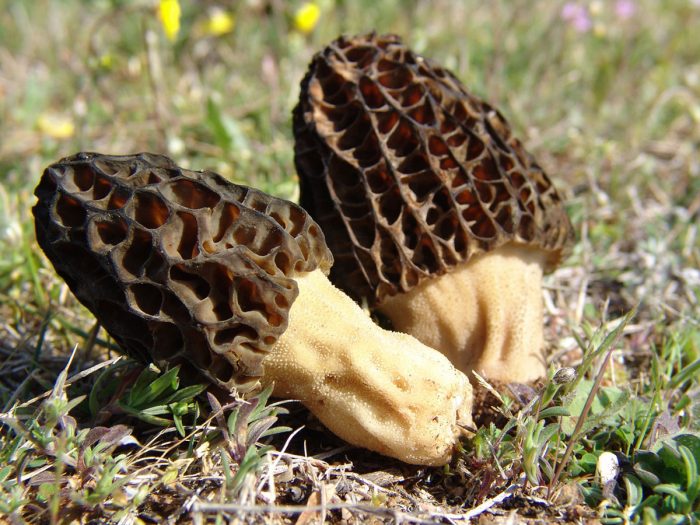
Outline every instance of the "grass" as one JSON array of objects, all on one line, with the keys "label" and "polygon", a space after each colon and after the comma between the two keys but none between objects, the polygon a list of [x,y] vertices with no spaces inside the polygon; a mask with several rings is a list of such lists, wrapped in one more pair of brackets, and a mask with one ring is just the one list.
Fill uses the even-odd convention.
[{"label": "grass", "polygon": [[[583,33],[562,17],[563,2],[528,0],[482,2],[318,1],[321,19],[309,35],[294,28],[298,1],[219,3],[236,20],[232,31],[216,36],[206,29],[216,3],[183,3],[182,25],[174,41],[168,40],[156,15],[156,3],[143,1],[0,0],[0,316],[0,522],[58,523],[78,519],[127,523],[263,521],[328,519],[458,523],[483,514],[494,523],[514,512],[523,520],[580,522],[595,516],[605,523],[692,523],[700,511],[700,380],[700,240],[700,42],[692,29],[700,26],[700,8],[691,0],[637,1],[631,18],[619,17],[614,2],[581,2],[593,24]],[[82,149],[121,154],[145,150],[167,153],[183,166],[214,169],[228,177],[285,198],[296,199],[290,115],[310,55],[339,34],[373,30],[400,33],[410,46],[452,68],[471,90],[498,106],[565,194],[578,237],[575,253],[546,281],[546,333],[552,359],[551,380],[539,388],[493,389],[476,435],[444,470],[410,467],[347,447],[326,433],[295,403],[282,407],[266,400],[215,399],[180,386],[175,370],[161,376],[118,357],[115,346],[67,290],[35,244],[31,217],[32,193],[45,164]],[[610,480],[595,471],[603,453],[613,453],[620,472]]]}]

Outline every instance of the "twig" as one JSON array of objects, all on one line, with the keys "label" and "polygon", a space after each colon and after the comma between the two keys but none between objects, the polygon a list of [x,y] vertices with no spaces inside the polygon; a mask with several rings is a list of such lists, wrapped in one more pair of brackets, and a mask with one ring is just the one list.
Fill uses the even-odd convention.
[{"label": "twig", "polygon": [[[281,450],[277,452],[277,454],[268,453],[267,455],[269,459],[274,455],[276,456],[274,460],[269,463],[268,467],[267,480],[268,486],[272,492],[274,489],[274,472],[279,464],[293,438],[306,426],[302,425],[293,431],[287,438]],[[262,491],[262,487],[265,481],[265,476],[261,476],[261,480],[258,486],[258,491]]]},{"label": "twig", "polygon": [[[390,494],[401,495],[398,491],[391,489],[386,488],[379,485],[365,478],[358,474],[351,472],[343,472],[342,476],[349,479],[352,479],[369,487],[378,492],[382,492]],[[338,477],[342,477],[339,474]]]},{"label": "twig", "polygon": [[312,459],[323,461],[328,458],[349,450],[356,448],[350,445],[344,445],[309,457]]},{"label": "twig", "polygon": [[[481,514],[495,505],[502,502],[511,497],[519,486],[518,484],[512,484],[499,494],[485,501],[462,516],[463,515],[448,516],[455,518],[463,517],[465,519],[469,520]],[[444,517],[448,517],[446,514]]]}]

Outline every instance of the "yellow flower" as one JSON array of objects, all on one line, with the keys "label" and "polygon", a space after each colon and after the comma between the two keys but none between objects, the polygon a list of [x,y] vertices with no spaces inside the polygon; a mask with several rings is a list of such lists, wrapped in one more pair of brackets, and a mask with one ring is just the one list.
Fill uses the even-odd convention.
[{"label": "yellow flower", "polygon": [[589,8],[591,14],[595,16],[599,15],[602,13],[604,6],[602,1],[599,0],[595,0],[590,3]]},{"label": "yellow flower", "polygon": [[294,15],[294,25],[297,30],[304,34],[310,34],[316,26],[320,17],[320,7],[314,2],[305,2],[297,9]]},{"label": "yellow flower", "polygon": [[49,114],[41,114],[38,118],[36,123],[37,127],[41,133],[55,139],[67,139],[72,137],[75,133],[75,124],[71,119],[67,117]]},{"label": "yellow flower", "polygon": [[158,12],[158,16],[160,20],[166,35],[169,40],[174,41],[176,38],[180,28],[181,7],[178,0],[160,0]]},{"label": "yellow flower", "polygon": [[110,69],[113,67],[114,63],[114,59],[112,55],[108,53],[104,53],[106,54],[102,54],[99,58],[99,64],[102,68],[106,69]]},{"label": "yellow flower", "polygon": [[217,8],[211,11],[205,26],[205,32],[210,35],[215,36],[220,36],[228,33],[232,31],[235,25],[235,19],[233,15],[221,9]]}]

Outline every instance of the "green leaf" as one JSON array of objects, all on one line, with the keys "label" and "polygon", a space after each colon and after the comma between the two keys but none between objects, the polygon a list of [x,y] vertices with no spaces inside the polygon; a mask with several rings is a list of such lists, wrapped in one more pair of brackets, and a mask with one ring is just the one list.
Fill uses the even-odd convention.
[{"label": "green leaf", "polygon": [[173,417],[173,421],[178,432],[180,436],[184,437],[185,435],[185,431],[182,419],[179,415],[175,414]]},{"label": "green leaf", "polygon": [[688,448],[695,460],[696,464],[700,465],[700,436],[693,434],[681,434],[674,437],[673,440],[678,443]]},{"label": "green leaf", "polygon": [[673,442],[664,442],[657,454],[661,459],[663,463],[663,479],[664,481],[681,485],[681,484],[685,483],[686,477],[685,466],[681,454],[677,449],[677,445]]},{"label": "green leaf", "polygon": [[630,445],[634,442],[634,432],[632,428],[628,425],[622,425],[615,429],[613,433],[617,437],[618,437],[625,447],[625,450],[628,450]]},{"label": "green leaf", "polygon": [[671,378],[669,382],[667,387],[669,390],[674,389],[678,387],[687,381],[697,378],[700,374],[700,359],[698,359],[686,366]]},{"label": "green leaf", "polygon": [[179,365],[168,370],[148,383],[141,391],[136,401],[136,406],[144,406],[156,400],[164,393],[168,390],[176,390],[179,384],[178,374],[180,367]]},{"label": "green leaf", "polygon": [[177,402],[190,401],[194,399],[194,398],[207,389],[207,385],[201,384],[197,384],[181,388],[177,390],[172,394],[162,401],[164,404],[179,403]]},{"label": "green leaf", "polygon": [[696,459],[688,448],[681,444],[678,445],[678,450],[681,455],[685,465],[686,471],[686,484],[685,488],[686,494],[690,503],[694,502],[698,494],[698,490],[700,485],[700,480],[698,477],[698,467],[696,461]]},{"label": "green leaf", "polygon": [[181,401],[174,403],[169,403],[167,406],[169,411],[175,416],[180,417],[185,415],[189,412],[192,405],[190,402]]},{"label": "green leaf", "polygon": [[270,436],[278,434],[292,431],[292,428],[287,426],[276,426],[278,427],[273,427],[267,430],[260,435],[260,439]]},{"label": "green leaf", "polygon": [[272,393],[273,389],[272,384],[265,388],[265,389],[255,396],[257,403],[255,407],[251,413],[249,417],[250,422],[257,420],[261,416],[263,412],[267,407],[267,402],[269,398]]},{"label": "green leaf", "polygon": [[579,467],[585,472],[590,474],[594,473],[597,465],[598,455],[586,452],[579,459],[577,463]]},{"label": "green leaf", "polygon": [[131,406],[135,406],[144,399],[145,399],[148,394],[148,386],[157,378],[157,372],[146,366],[142,371],[130,389],[127,399],[127,403]]},{"label": "green leaf", "polygon": [[206,108],[206,121],[213,134],[215,143],[227,153],[249,153],[250,147],[246,137],[237,121],[223,113],[221,109],[212,98],[208,98]]},{"label": "green leaf", "polygon": [[683,506],[688,506],[688,500],[687,496],[683,490],[680,486],[676,484],[665,483],[657,485],[653,488],[654,492],[661,494],[666,494],[671,496],[679,503]]},{"label": "green leaf", "polygon": [[216,104],[212,98],[208,98],[206,106],[206,121],[213,134],[215,142],[219,147],[228,152],[231,148],[232,140],[231,136],[225,124],[220,107]]},{"label": "green leaf", "polygon": [[87,395],[80,395],[68,400],[65,410],[66,413],[70,412],[71,410],[83,402],[87,397]]},{"label": "green leaf", "polygon": [[645,451],[640,451],[635,456],[635,462],[633,466],[633,470],[644,484],[649,487],[653,487],[661,482],[659,475],[663,467],[663,462],[659,456],[651,452]]},{"label": "green leaf", "polygon": [[4,482],[12,473],[14,469],[8,465],[1,468],[0,469],[0,482]]},{"label": "green leaf", "polygon": [[[642,512],[643,520],[643,525],[658,525],[659,522],[654,505],[645,505]],[[647,498],[646,502],[648,502],[653,498]],[[656,497],[658,502],[658,495],[657,497]]]},{"label": "green leaf", "polygon": [[166,405],[158,405],[152,406],[147,408],[141,409],[139,413],[152,416],[157,416],[167,414],[171,414],[170,408]]},{"label": "green leaf", "polygon": [[145,422],[154,425],[167,427],[173,422],[169,419],[161,418],[151,414],[144,410],[135,409],[126,405],[119,404],[120,407],[125,413]]},{"label": "green leaf", "polygon": [[270,429],[278,419],[274,416],[269,416],[260,419],[249,424],[248,431],[248,435],[247,444],[248,446],[252,445],[258,441],[261,437],[263,433]]},{"label": "green leaf", "polygon": [[233,436],[236,435],[236,431],[238,423],[238,420],[240,412],[240,406],[232,410],[232,411],[227,420],[227,424],[229,435]]},{"label": "green leaf", "polygon": [[60,488],[57,482],[55,483],[43,483],[39,486],[38,493],[38,499],[43,501],[47,501],[53,496],[57,494]]},{"label": "green leaf", "polygon": [[568,408],[561,406],[553,406],[540,411],[539,418],[542,419],[554,417],[564,417],[572,415]]},{"label": "green leaf", "polygon": [[247,449],[244,457],[239,466],[239,469],[232,481],[232,485],[231,489],[235,494],[240,488],[249,472],[255,472],[263,459],[259,454],[258,450],[253,446],[252,446]]},{"label": "green leaf", "polygon": [[627,506],[633,508],[639,506],[643,500],[643,488],[641,482],[637,477],[630,475],[623,475],[623,480],[625,485],[627,496]]}]

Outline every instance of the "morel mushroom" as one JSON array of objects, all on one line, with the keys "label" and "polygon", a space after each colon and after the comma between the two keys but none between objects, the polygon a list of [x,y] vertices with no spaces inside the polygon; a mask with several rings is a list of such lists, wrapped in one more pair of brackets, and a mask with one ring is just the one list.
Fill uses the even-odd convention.
[{"label": "morel mushroom", "polygon": [[232,184],[215,173],[182,170],[166,157],[148,154],[121,157],[82,152],[46,168],[36,192],[39,201],[34,210],[38,242],[78,299],[88,307],[127,354],[163,367],[178,364],[223,388],[247,394],[274,382],[274,395],[299,399],[333,432],[351,443],[415,464],[442,464],[448,461],[461,431],[459,423],[470,424],[471,390],[469,382],[445,357],[408,336],[379,329],[353,301],[330,283],[325,275],[333,262],[320,228],[301,207],[247,187]]},{"label": "morel mushroom", "polygon": [[514,136],[501,113],[468,92],[452,73],[406,48],[397,37],[370,35],[338,39],[314,57],[301,86],[300,100],[294,111],[295,161],[301,181],[301,204],[322,227],[336,262],[330,273],[330,280],[357,300],[365,299],[391,320],[394,327],[445,353],[460,371],[475,370],[489,378],[511,382],[525,382],[544,376],[542,274],[557,266],[574,235],[559,195],[545,173]]}]

